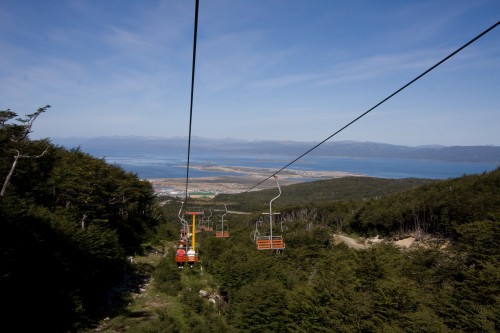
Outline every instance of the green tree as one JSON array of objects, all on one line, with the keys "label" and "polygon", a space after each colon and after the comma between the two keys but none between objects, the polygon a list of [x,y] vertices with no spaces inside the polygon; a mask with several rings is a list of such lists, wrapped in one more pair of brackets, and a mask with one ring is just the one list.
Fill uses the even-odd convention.
[{"label": "green tree", "polygon": [[46,153],[49,147],[48,147],[37,155],[27,155],[25,152],[25,147],[29,142],[28,137],[34,122],[40,114],[44,113],[51,105],[47,105],[44,107],[38,108],[36,112],[26,115],[25,118],[17,118],[18,124],[11,124],[7,123],[18,115],[9,109],[0,111],[0,125],[1,139],[11,141],[8,149],[14,151],[14,158],[9,171],[6,176],[1,190],[0,191],[0,196],[4,196],[6,190],[10,182],[20,158],[40,158]]}]

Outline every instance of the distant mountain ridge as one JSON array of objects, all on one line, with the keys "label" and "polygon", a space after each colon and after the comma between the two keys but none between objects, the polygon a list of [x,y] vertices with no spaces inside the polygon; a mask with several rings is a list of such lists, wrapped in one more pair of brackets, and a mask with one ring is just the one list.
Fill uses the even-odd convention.
[{"label": "distant mountain ridge", "polygon": [[[451,162],[493,163],[500,163],[500,146],[451,146],[429,145],[416,147],[370,142],[344,141],[336,141],[332,142],[326,142],[308,154],[316,156],[329,156],[359,158],[394,158],[424,160],[433,160]],[[52,143],[69,148],[79,147],[84,151],[107,150],[137,152],[157,150],[180,153],[187,152],[188,137],[174,137],[170,138],[162,137],[128,136],[107,136],[105,137],[61,137],[51,138]],[[254,141],[248,141],[237,139],[215,139],[196,137],[191,137],[191,152],[209,152],[243,154],[282,154],[299,157],[319,143],[313,142],[277,141],[268,140]]]}]

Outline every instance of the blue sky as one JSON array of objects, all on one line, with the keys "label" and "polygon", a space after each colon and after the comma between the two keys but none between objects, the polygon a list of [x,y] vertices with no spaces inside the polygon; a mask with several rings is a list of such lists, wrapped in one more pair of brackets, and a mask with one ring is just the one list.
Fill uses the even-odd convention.
[{"label": "blue sky", "polygon": [[[211,138],[234,138],[248,140],[282,140],[319,142],[329,136],[499,20],[500,16],[500,0],[345,1],[318,0],[200,0],[192,135]],[[171,137],[188,136],[195,0],[144,1],[112,0],[103,1],[55,0],[0,0],[0,109],[10,109],[23,116],[48,103],[53,107],[38,119],[33,128],[32,138],[115,136],[135,135],[142,136]],[[500,145],[500,27],[497,27],[435,70],[334,137],[330,141],[356,140],[414,146],[431,144],[454,145]]]}]

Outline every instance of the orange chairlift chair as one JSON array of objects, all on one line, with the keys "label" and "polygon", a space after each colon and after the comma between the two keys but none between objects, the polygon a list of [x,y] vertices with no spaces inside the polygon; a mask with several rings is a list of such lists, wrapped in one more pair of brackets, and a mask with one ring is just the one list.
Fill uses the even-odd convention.
[{"label": "orange chairlift chair", "polygon": [[187,262],[190,267],[193,268],[195,264],[197,264],[199,261],[198,253],[196,251],[196,216],[199,216],[204,214],[204,212],[200,210],[194,210],[192,211],[188,211],[184,213],[187,215],[191,215],[192,217],[192,224],[188,226],[188,231],[190,231],[191,236],[189,246],[188,244],[187,258]]},{"label": "orange chairlift chair", "polygon": [[274,250],[281,253],[285,248],[285,244],[282,236],[273,234],[273,216],[282,214],[280,213],[273,213],[272,208],[272,202],[281,196],[281,190],[276,175],[274,175],[277,185],[279,191],[279,195],[270,200],[269,207],[269,213],[262,213],[265,214],[269,214],[269,235],[263,235],[261,236],[258,230],[259,225],[261,225],[263,221],[261,218],[256,224],[256,228],[254,236],[256,243],[256,248],[259,250]]},{"label": "orange chairlift chair", "polygon": [[178,249],[176,253],[175,260],[179,268],[183,268],[188,261],[186,249],[187,249],[189,241],[189,225],[188,223],[181,214],[184,202],[183,202],[179,211],[178,216],[180,220],[181,225],[180,230],[180,235],[178,243]]}]

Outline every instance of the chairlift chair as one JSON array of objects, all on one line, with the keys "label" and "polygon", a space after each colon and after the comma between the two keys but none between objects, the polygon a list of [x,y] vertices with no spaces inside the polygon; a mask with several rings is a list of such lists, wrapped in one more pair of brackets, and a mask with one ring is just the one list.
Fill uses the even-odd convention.
[{"label": "chairlift chair", "polygon": [[257,224],[256,222],[256,230],[254,238],[255,238],[257,250],[272,250],[281,251],[285,249],[285,244],[282,236],[273,234],[273,215],[278,215],[281,213],[273,213],[272,208],[272,202],[278,198],[279,198],[281,194],[281,190],[276,175],[274,175],[277,185],[279,191],[279,195],[270,200],[269,207],[269,213],[262,213],[265,214],[269,214],[269,235],[264,235],[262,236],[258,233]]},{"label": "chairlift chair", "polygon": [[178,214],[181,226],[180,227],[180,234],[178,246],[182,245],[187,248],[189,236],[189,226],[188,222],[184,219],[184,215],[181,216],[181,214],[184,202],[182,202],[182,204]]},{"label": "chairlift chair", "polygon": [[176,253],[175,260],[179,268],[183,268],[188,261],[186,250],[188,245],[189,237],[189,227],[188,223],[181,214],[184,203],[183,201],[180,209],[178,215],[181,225],[180,230],[180,234],[178,244],[178,250]]},{"label": "chairlift chair", "polygon": [[225,238],[229,237],[229,233],[227,225],[225,227],[224,222],[224,218],[227,213],[228,213],[226,204],[224,204],[225,209],[225,213],[222,215],[221,220],[221,225],[217,225],[216,227],[216,231],[215,236],[219,238]]},{"label": "chairlift chair", "polygon": [[205,230],[211,232],[213,232],[213,221],[210,221],[210,217],[212,216],[212,211],[213,210],[209,209],[210,213],[211,214],[207,217]]},{"label": "chairlift chair", "polygon": [[197,226],[196,231],[198,233],[205,230],[205,217],[203,213],[201,216],[201,218],[199,222],[198,222],[196,226]]},{"label": "chairlift chair", "polygon": [[191,231],[191,236],[190,240],[191,240],[188,247],[187,256],[187,262],[190,267],[193,268],[195,264],[197,264],[199,260],[198,255],[196,251],[196,216],[199,216],[204,214],[204,212],[200,209],[192,209],[194,210],[183,212],[187,215],[191,215],[192,217],[192,224],[190,225],[189,226],[188,230]]}]

